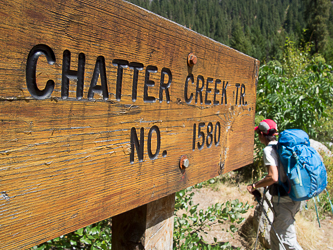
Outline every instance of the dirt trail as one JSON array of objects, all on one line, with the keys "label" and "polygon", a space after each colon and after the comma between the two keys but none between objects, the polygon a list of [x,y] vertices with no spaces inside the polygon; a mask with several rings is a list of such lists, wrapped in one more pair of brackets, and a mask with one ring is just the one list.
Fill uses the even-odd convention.
[{"label": "dirt trail", "polygon": [[[296,224],[298,240],[304,250],[333,249],[333,217],[326,217],[326,219],[321,220],[321,228],[319,228],[316,219],[313,215],[315,214],[314,211],[307,211],[307,214],[302,213],[296,216]],[[232,185],[230,184],[226,185],[220,184],[212,188],[211,187],[207,188],[195,189],[195,194],[193,197],[193,204],[199,204],[198,209],[206,209],[210,206],[216,203],[224,203],[229,200],[233,200],[237,199],[241,202],[245,203],[247,202],[255,207],[256,203],[253,199],[252,196],[247,193],[245,185]],[[235,233],[227,232],[230,226],[227,222],[224,224],[216,224],[212,225],[211,229],[205,237],[208,242],[213,243],[215,236],[219,242],[229,242],[234,247],[239,247],[242,249],[253,249],[253,244],[255,240],[256,233],[252,229],[252,223],[249,222],[254,212],[254,208],[250,208],[247,213],[242,216],[249,219],[236,227],[241,228],[245,223],[249,223],[243,227],[244,228],[250,228],[251,234],[250,232],[246,240],[242,235],[242,229]],[[310,220],[305,218],[312,217]]]}]

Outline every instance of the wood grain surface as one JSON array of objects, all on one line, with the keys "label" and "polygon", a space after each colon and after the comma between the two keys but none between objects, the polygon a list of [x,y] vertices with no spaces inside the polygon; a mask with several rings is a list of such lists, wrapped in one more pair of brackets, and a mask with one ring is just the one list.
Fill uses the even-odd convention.
[{"label": "wood grain surface", "polygon": [[175,193],[147,204],[113,217],[112,220],[112,248],[119,250],[150,249],[153,250],[169,250],[173,249],[173,239],[174,217]]},{"label": "wood grain surface", "polygon": [[[187,187],[253,162],[253,149],[255,101],[255,87],[259,64],[257,60],[129,3],[118,0],[58,0],[54,1],[36,0],[2,0],[0,4],[0,134],[0,249],[24,249],[169,195]],[[178,166],[182,154],[189,159],[189,167],[182,169]],[[191,68],[187,61],[190,52],[197,56],[197,63]]]}]

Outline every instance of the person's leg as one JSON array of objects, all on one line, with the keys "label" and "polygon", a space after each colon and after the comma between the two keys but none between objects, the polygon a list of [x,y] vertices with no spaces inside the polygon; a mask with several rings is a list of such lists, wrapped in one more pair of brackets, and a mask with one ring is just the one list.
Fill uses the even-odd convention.
[{"label": "person's leg", "polygon": [[276,235],[277,233],[284,245],[285,249],[290,250],[302,250],[302,247],[298,244],[296,236],[296,232],[294,223],[295,221],[294,216],[299,210],[300,206],[300,202],[294,202],[282,203],[273,203],[274,211],[275,209],[273,226],[275,229],[276,233],[274,231],[271,227],[270,237],[271,235],[271,250],[284,250]]}]

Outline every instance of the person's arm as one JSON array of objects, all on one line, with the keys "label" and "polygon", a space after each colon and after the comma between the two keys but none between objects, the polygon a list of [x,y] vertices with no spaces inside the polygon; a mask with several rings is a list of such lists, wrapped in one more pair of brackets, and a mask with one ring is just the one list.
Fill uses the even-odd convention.
[{"label": "person's arm", "polygon": [[278,180],[278,171],[277,166],[267,166],[268,174],[266,177],[261,180],[257,182],[247,186],[247,189],[251,194],[256,188],[269,186],[277,182]]}]

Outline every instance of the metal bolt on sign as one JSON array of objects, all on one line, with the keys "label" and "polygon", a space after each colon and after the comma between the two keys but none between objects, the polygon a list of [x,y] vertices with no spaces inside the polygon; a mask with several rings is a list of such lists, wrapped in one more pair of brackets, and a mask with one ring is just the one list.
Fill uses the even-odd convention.
[{"label": "metal bolt on sign", "polygon": [[188,56],[188,64],[191,68],[192,67],[197,63],[197,57],[192,53],[191,52]]},{"label": "metal bolt on sign", "polygon": [[189,160],[186,155],[182,155],[184,156],[181,156],[180,163],[180,168],[183,169],[188,168],[189,166]]}]

